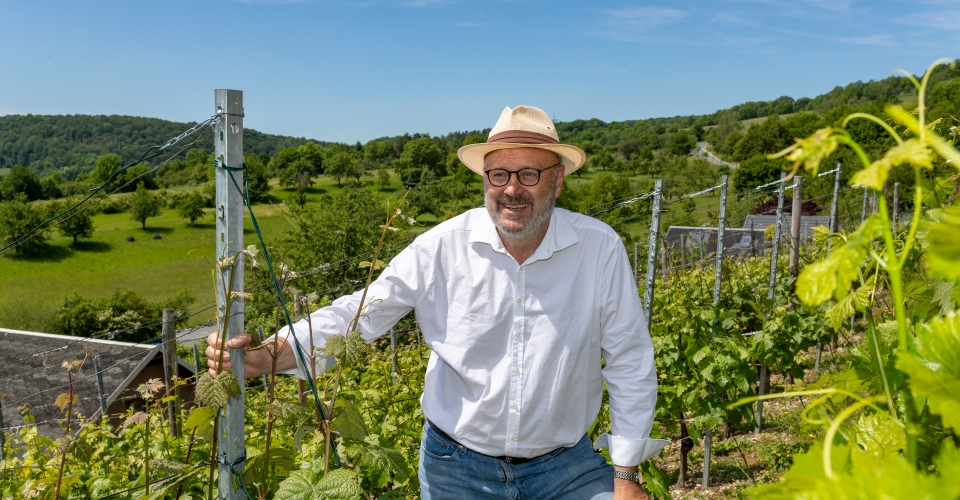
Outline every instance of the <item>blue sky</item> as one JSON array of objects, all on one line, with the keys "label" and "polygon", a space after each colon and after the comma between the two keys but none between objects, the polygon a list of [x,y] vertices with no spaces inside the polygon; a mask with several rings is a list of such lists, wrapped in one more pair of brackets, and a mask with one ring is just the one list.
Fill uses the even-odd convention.
[{"label": "blue sky", "polygon": [[811,97],[852,81],[884,78],[900,67],[919,74],[937,57],[959,57],[960,7],[948,1],[758,0],[666,2],[503,0],[236,1],[230,0],[79,2],[0,1],[0,114],[124,114],[193,122],[212,115],[214,87],[244,90],[247,126],[266,132],[348,142],[411,132],[438,134],[492,126],[504,105],[528,104],[540,107],[560,120],[599,118],[605,121],[707,113],[749,100],[770,100],[782,95]]}]

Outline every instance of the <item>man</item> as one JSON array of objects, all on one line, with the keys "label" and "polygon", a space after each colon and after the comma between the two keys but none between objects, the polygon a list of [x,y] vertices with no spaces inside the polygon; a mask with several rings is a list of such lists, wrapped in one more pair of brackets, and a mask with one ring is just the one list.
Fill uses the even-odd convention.
[{"label": "man", "polygon": [[[554,207],[565,175],[583,166],[586,154],[574,146],[561,144],[551,119],[536,107],[505,108],[485,143],[465,146],[457,152],[463,164],[484,177],[485,207],[471,210],[424,233],[397,256],[369,288],[367,308],[357,328],[369,341],[387,332],[393,324],[413,309],[431,353],[421,403],[427,420],[421,445],[419,474],[422,499],[647,499],[639,483],[637,464],[657,454],[667,441],[649,439],[656,398],[656,379],[652,346],[625,249],[613,229],[597,220]],[[344,334],[360,305],[360,291],[311,314],[315,344],[322,345],[327,337]],[[594,446],[609,448],[615,472],[594,449],[585,433],[599,414],[604,380],[609,393],[612,435],[601,435]],[[248,378],[269,371],[270,358],[263,350],[247,352],[245,373]],[[289,348],[277,365],[304,378],[308,367],[299,366]],[[309,326],[302,320],[293,327],[303,345],[309,344]],[[215,334],[209,337],[208,359],[217,360],[219,345]],[[250,341],[241,334],[230,341],[230,347],[240,348]],[[285,327],[276,335],[278,344],[288,332]]]}]

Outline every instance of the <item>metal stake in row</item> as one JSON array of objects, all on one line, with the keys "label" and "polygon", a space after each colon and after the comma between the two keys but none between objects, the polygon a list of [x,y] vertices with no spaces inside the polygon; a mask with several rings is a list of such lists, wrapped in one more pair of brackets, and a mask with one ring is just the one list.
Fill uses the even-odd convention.
[{"label": "metal stake in row", "polygon": [[[831,234],[837,232],[837,221],[838,199],[841,169],[841,164],[838,162],[835,174],[833,194],[829,222],[829,230]],[[815,360],[815,371],[819,371],[823,348],[822,340],[818,339],[817,344]],[[827,241],[827,251],[830,251],[832,244],[832,236]]]},{"label": "metal stake in row", "polygon": [[[725,222],[727,198],[728,175],[724,174],[721,180],[721,192],[717,236],[716,259],[715,281],[714,292],[714,305],[718,308],[720,299],[722,274]],[[709,486],[709,480],[712,440],[712,431],[708,426],[704,433],[704,446],[702,486],[705,488]],[[711,338],[714,340],[719,317],[715,317]]]},{"label": "metal stake in row", "polygon": [[2,402],[4,394],[0,393],[0,461],[5,460],[5,434],[4,427]]},{"label": "metal stake in row", "polygon": [[656,279],[656,263],[657,247],[659,239],[660,213],[661,209],[662,189],[662,179],[655,179],[654,196],[648,247],[646,279],[643,305],[645,316],[646,328],[649,332],[652,314],[652,305],[655,281]]},{"label": "metal stake in row", "polygon": [[[238,253],[244,246],[243,222],[244,216],[243,196],[235,186],[244,186],[244,172],[217,168],[215,174],[216,196],[216,254],[218,259],[236,256],[236,260],[221,273],[216,273],[217,287],[218,323],[227,327],[226,340],[244,332],[244,302],[231,293],[244,290],[243,268],[244,262],[243,255]],[[217,454],[219,459],[218,491],[220,500],[244,500],[244,493],[237,487],[233,471],[242,471],[245,465],[243,459],[246,455],[244,436],[244,349],[228,348],[232,363],[231,371],[240,382],[241,393],[228,398],[224,409],[219,416],[219,434]],[[215,156],[220,165],[237,168],[243,165],[243,92],[235,90],[217,89],[215,93],[215,107],[217,114],[221,116],[214,129]],[[225,314],[229,303],[229,317]],[[231,284],[230,273],[234,274]]]},{"label": "metal stake in row", "polygon": [[[786,174],[781,172],[780,182],[778,188],[778,200],[776,214],[775,229],[775,233],[772,245],[771,263],[770,268],[767,299],[772,301],[775,295],[776,281],[780,241],[782,237],[783,216],[783,212],[785,193],[785,183],[783,182]],[[758,382],[758,396],[763,396],[766,388],[766,382],[769,376],[767,365],[761,365],[760,370],[760,379]],[[759,433],[762,427],[762,423],[763,401],[758,399],[755,414],[755,433]]]}]

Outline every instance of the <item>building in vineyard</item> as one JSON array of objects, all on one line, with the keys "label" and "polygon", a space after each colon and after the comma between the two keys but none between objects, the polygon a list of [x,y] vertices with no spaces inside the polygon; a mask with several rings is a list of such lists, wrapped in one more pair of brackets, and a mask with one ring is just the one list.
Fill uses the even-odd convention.
[{"label": "building in vineyard", "polygon": [[[25,424],[24,412],[35,420],[40,433],[53,437],[62,436],[65,413],[54,403],[58,396],[69,391],[67,370],[61,366],[66,362],[83,360],[73,407],[74,419],[99,419],[101,415],[101,398],[94,358],[99,357],[104,398],[108,414],[115,425],[121,422],[120,416],[130,409],[142,409],[145,403],[136,390],[138,386],[153,378],[164,379],[162,347],[156,344],[140,344],[15,330],[0,328],[0,407],[2,411],[2,427],[10,434]],[[178,358],[178,377],[186,379],[196,374],[194,367]],[[186,402],[193,401],[193,386],[189,384],[180,389],[181,401]]]},{"label": "building in vineyard", "polygon": [[[776,223],[776,215],[751,215],[746,216],[742,228],[724,227],[724,253],[729,256],[759,254],[769,249],[769,241],[764,232]],[[681,237],[688,257],[694,260],[705,258],[716,252],[718,228],[712,227],[670,226],[663,239],[666,246],[671,252],[679,252],[681,245]],[[829,226],[829,216],[800,216],[800,235],[802,239],[812,237],[814,226]],[[784,214],[782,229],[784,238],[788,238],[791,224],[790,214]]]}]

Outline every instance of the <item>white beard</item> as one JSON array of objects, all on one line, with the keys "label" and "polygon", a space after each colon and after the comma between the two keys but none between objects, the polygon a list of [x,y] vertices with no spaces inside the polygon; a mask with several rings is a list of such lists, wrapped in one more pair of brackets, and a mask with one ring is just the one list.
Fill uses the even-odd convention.
[{"label": "white beard", "polygon": [[[548,225],[555,205],[556,198],[554,189],[549,189],[543,198],[537,200],[530,196],[513,197],[508,195],[502,194],[499,198],[495,199],[485,194],[485,205],[494,224],[497,228],[502,238],[516,242],[522,242],[540,234],[543,229]],[[504,220],[499,209],[499,205],[504,203],[526,203],[532,207],[532,218],[523,225],[519,227],[505,225]]]}]

